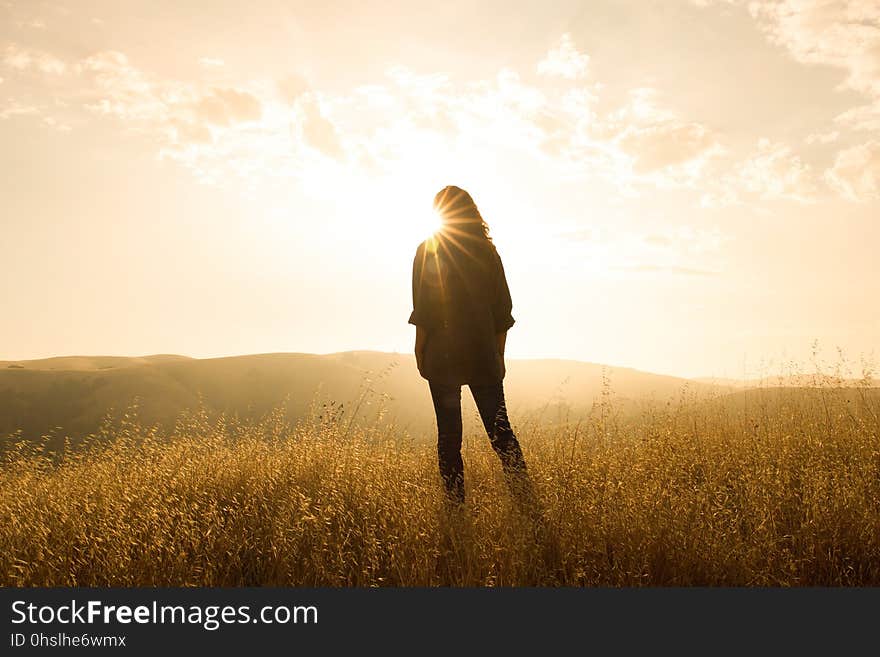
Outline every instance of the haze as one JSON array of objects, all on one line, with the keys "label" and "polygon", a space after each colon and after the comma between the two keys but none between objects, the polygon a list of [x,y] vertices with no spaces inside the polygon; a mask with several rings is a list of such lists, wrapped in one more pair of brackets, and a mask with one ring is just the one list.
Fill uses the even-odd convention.
[{"label": "haze", "polygon": [[749,377],[761,364],[808,359],[813,343],[869,357],[880,333],[880,281],[875,267],[880,234],[880,5],[871,1],[640,2],[496,2],[5,2],[0,7],[0,230],[4,275],[0,284],[0,359],[18,360],[64,354],[184,354],[197,357],[266,352],[411,351],[410,269],[416,244],[430,232],[432,194],[448,183],[467,188],[479,204],[505,263],[517,320],[506,347],[511,357],[569,358],[684,376]]}]

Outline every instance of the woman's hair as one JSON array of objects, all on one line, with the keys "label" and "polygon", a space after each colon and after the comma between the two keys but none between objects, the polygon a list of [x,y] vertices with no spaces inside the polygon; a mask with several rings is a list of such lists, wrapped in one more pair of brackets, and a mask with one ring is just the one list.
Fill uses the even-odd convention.
[{"label": "woman's hair", "polygon": [[482,217],[474,201],[468,192],[456,186],[447,186],[435,195],[434,202],[434,208],[440,216],[444,227],[450,228],[453,233],[464,234],[469,237],[475,237],[491,242],[488,226]]}]

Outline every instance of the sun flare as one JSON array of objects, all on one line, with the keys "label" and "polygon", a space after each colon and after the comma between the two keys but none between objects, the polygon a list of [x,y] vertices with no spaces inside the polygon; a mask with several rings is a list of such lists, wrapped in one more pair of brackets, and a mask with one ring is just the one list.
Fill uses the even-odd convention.
[{"label": "sun flare", "polygon": [[436,210],[430,210],[430,211],[423,213],[419,221],[420,222],[419,231],[424,234],[425,238],[431,237],[442,228],[442,218]]}]

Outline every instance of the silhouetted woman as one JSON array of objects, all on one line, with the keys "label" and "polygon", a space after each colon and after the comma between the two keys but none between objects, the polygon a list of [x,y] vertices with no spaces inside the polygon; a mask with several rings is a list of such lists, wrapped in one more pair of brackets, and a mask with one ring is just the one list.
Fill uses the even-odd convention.
[{"label": "silhouetted woman", "polygon": [[459,187],[449,186],[440,191],[434,199],[434,207],[442,219],[442,229],[418,247],[414,260],[412,281],[413,309],[409,322],[416,326],[415,356],[419,372],[429,383],[437,420],[439,469],[447,494],[451,501],[464,502],[464,472],[461,454],[462,436],[461,385],[468,384],[493,448],[500,458],[509,484],[518,499],[531,494],[522,453],[508,419],[502,383],[505,374],[504,353],[507,330],[514,324],[511,297],[500,257],[488,234],[488,227],[470,195]]}]

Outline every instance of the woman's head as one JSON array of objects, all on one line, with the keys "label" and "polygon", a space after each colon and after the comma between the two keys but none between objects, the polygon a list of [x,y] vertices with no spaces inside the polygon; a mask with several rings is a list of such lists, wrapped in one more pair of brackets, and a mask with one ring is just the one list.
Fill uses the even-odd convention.
[{"label": "woman's head", "polygon": [[491,242],[488,226],[482,217],[475,203],[469,193],[457,186],[447,186],[435,195],[434,202],[434,209],[440,215],[444,229],[453,234],[481,238]]}]

